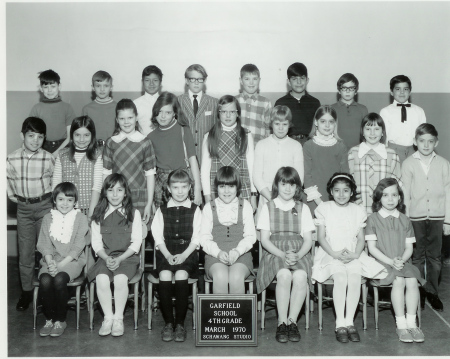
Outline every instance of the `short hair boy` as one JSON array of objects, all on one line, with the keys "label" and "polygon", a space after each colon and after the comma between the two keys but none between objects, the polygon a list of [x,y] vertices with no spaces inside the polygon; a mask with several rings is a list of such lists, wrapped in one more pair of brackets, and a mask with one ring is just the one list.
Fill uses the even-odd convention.
[{"label": "short hair boy", "polygon": [[52,207],[51,197],[52,193],[51,182],[55,160],[51,154],[42,148],[45,139],[47,126],[42,119],[34,117],[28,117],[23,123],[20,135],[23,142],[22,146],[7,156],[7,192],[9,199],[17,204],[17,223],[19,258],[19,270],[22,288],[22,293],[16,308],[19,312],[27,309],[32,299],[33,281],[35,262],[35,251],[37,236],[39,235],[41,223],[44,215],[48,213]]},{"label": "short hair boy", "polygon": [[43,119],[47,126],[48,130],[43,148],[50,153],[56,158],[59,151],[69,143],[70,137],[70,128],[72,121],[76,116],[71,105],[61,100],[60,95],[60,76],[54,71],[50,69],[39,73],[40,89],[43,95],[39,103],[33,106],[30,112],[30,117],[35,117]]},{"label": "short hair boy", "polygon": [[320,106],[320,101],[316,98],[312,96],[307,92],[306,88],[309,81],[307,67],[302,63],[296,62],[288,67],[287,72],[287,82],[291,89],[286,95],[280,98],[275,102],[275,106],[280,105],[284,105],[289,107],[291,111],[294,125],[289,132],[289,136],[297,140],[303,145],[306,141],[311,130],[315,112]]},{"label": "short hair boy", "polygon": [[385,122],[387,134],[387,143],[388,147],[395,149],[399,157],[401,163],[409,156],[414,153],[413,143],[415,130],[421,124],[426,122],[426,118],[424,110],[420,107],[409,102],[409,98],[412,90],[411,81],[406,75],[396,75],[390,81],[390,93],[394,99],[393,103],[380,111],[380,115]]},{"label": "short hair boy", "polygon": [[352,148],[360,143],[359,138],[360,127],[362,119],[368,114],[368,110],[366,106],[360,104],[355,100],[359,87],[359,82],[355,75],[351,73],[345,73],[337,80],[337,89],[341,99],[337,102],[330,106],[335,109],[339,119],[338,134],[347,146],[348,148]]},{"label": "short hair boy", "polygon": [[152,113],[153,107],[161,92],[161,88],[163,75],[162,71],[156,65],[149,65],[143,69],[142,76],[142,83],[144,91],[144,95],[134,100],[137,110],[138,115],[137,118],[140,132],[146,136],[153,131],[154,127],[152,123]]},{"label": "short hair boy", "polygon": [[203,92],[208,75],[204,67],[199,64],[193,64],[186,69],[185,74],[185,81],[188,91],[178,97],[178,101],[180,105],[180,124],[189,126],[193,135],[196,151],[197,159],[201,164],[202,146],[204,135],[212,128],[215,123],[218,103],[218,99],[212,97]]},{"label": "short hair boy", "polygon": [[270,135],[270,115],[272,107],[270,100],[264,97],[259,94],[260,72],[256,65],[252,64],[245,64],[240,71],[240,83],[242,87],[242,92],[238,95],[236,97],[241,107],[241,125],[253,134],[255,147],[259,140],[262,140]]},{"label": "short hair boy", "polygon": [[[402,167],[402,178],[406,210],[412,222],[416,239],[416,244],[413,254],[413,263],[420,271],[422,276],[427,282],[422,293],[422,307],[424,304],[425,294],[432,307],[436,310],[444,310],[438,295],[438,280],[441,269],[442,232],[445,236],[450,234],[450,162],[436,154],[434,150],[438,144],[438,134],[434,126],[430,124],[424,123],[419,125],[415,132],[414,142],[418,150],[404,161]],[[424,271],[426,264],[426,278]]]},{"label": "short hair boy", "polygon": [[100,70],[95,73],[92,78],[92,90],[95,94],[95,100],[84,106],[82,110],[82,115],[90,117],[93,121],[95,125],[97,140],[102,146],[106,140],[113,135],[115,124],[115,111],[116,103],[111,96],[111,94],[113,87],[113,80],[111,76],[108,72]]}]

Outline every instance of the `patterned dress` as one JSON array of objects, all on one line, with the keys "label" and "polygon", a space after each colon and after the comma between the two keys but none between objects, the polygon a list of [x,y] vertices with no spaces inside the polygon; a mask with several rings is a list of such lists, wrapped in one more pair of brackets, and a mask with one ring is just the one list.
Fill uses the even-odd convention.
[{"label": "patterned dress", "polygon": [[134,142],[126,138],[118,143],[111,138],[107,140],[104,148],[103,159],[103,167],[115,173],[120,173],[125,176],[131,191],[133,207],[138,210],[142,216],[148,200],[146,178],[144,172],[156,167],[156,161],[153,146],[150,140],[144,137],[140,142]]},{"label": "patterned dress", "polygon": [[[290,250],[297,252],[300,250],[304,242],[301,232],[302,225],[301,220],[302,217],[303,203],[297,201],[293,210],[285,211],[276,207],[274,202],[270,201],[267,205],[269,210],[270,224],[270,231],[271,233],[270,240],[276,247],[285,252]],[[285,268],[292,270],[305,270],[310,281],[312,263],[311,254],[308,253],[293,265],[288,265],[279,257],[263,249],[263,252],[256,280],[257,292],[260,293],[269,286],[276,276],[279,270]]]},{"label": "patterned dress", "polygon": [[232,131],[222,131],[220,143],[218,149],[219,158],[211,157],[211,164],[210,179],[211,187],[211,199],[215,199],[218,195],[214,187],[214,180],[219,169],[224,166],[229,166],[233,167],[239,171],[241,183],[241,192],[239,197],[245,199],[249,200],[251,196],[251,186],[249,172],[246,155],[240,155],[236,152],[235,143],[238,133],[235,127]]}]

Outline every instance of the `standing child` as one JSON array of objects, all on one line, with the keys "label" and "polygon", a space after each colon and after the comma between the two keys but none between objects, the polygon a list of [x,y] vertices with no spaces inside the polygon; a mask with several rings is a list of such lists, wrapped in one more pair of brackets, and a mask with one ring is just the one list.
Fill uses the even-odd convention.
[{"label": "standing child", "polygon": [[103,163],[100,149],[98,149],[96,137],[96,128],[92,119],[86,116],[82,116],[74,119],[71,126],[69,147],[61,150],[56,161],[52,182],[53,190],[60,182],[69,182],[74,183],[78,190],[79,198],[77,202],[77,206],[89,219],[91,218],[95,207],[98,202],[102,185],[102,177]]},{"label": "standing child", "polygon": [[351,73],[344,73],[339,79],[337,83],[337,89],[340,96],[340,100],[331,106],[336,112],[339,119],[339,127],[338,131],[339,135],[347,146],[350,148],[359,144],[359,130],[361,121],[368,113],[367,107],[355,101],[355,97],[357,94],[359,87],[359,82],[355,75]]},{"label": "standing child", "polygon": [[142,82],[144,93],[142,96],[134,100],[137,110],[138,115],[137,119],[139,127],[139,131],[146,136],[155,129],[154,128],[152,120],[152,113],[154,105],[160,94],[163,75],[162,71],[156,65],[152,65],[145,67],[142,73]]},{"label": "standing child", "polygon": [[[115,336],[120,336],[124,334],[123,314],[128,296],[128,282],[135,274],[139,265],[139,256],[142,240],[142,223],[139,211],[133,207],[131,199],[131,192],[125,177],[117,172],[106,178],[103,184],[100,200],[94,211],[91,227],[92,237],[92,248],[99,258],[89,270],[88,275],[88,281],[96,280],[97,288],[97,295],[104,314],[104,320],[99,331],[100,336],[110,335]],[[114,300],[115,314],[112,309],[112,295],[110,283],[114,282]]]},{"label": "standing child", "polygon": [[338,120],[336,111],[330,105],[323,105],[318,108],[314,116],[314,122],[309,136],[310,138],[303,147],[305,175],[305,192],[307,195],[307,200],[311,210],[315,209],[320,202],[327,201],[327,179],[335,172],[349,172],[347,156],[348,151],[346,146],[337,134],[337,124]]},{"label": "standing child", "polygon": [[287,106],[276,106],[271,110],[270,121],[270,126],[274,132],[266,139],[262,140],[256,145],[255,150],[253,173],[254,184],[260,195],[258,206],[258,214],[265,204],[272,199],[272,184],[276,174],[280,167],[285,166],[293,167],[298,173],[301,181],[304,179],[303,152],[301,144],[293,139],[288,137],[289,128],[292,127],[292,114]]},{"label": "standing child", "polygon": [[254,157],[253,135],[242,127],[240,119],[241,114],[240,107],[238,100],[230,95],[226,95],[220,98],[217,111],[217,121],[213,128],[205,136],[203,142],[203,153],[201,169],[201,176],[203,193],[207,202],[209,202],[217,197],[217,187],[213,186],[217,172],[222,166],[232,166],[238,171],[241,184],[240,197],[247,200],[251,200],[252,207],[256,210],[256,190],[253,184],[252,177],[252,173]]},{"label": "standing child", "polygon": [[[160,249],[156,253],[156,270],[159,275],[159,291],[161,311],[165,322],[165,326],[162,331],[162,341],[170,341],[183,342],[186,338],[186,331],[184,326],[188,305],[188,297],[189,293],[188,278],[197,278],[199,262],[196,249],[199,245],[199,238],[202,214],[199,207],[191,202],[189,195],[191,187],[191,181],[187,171],[179,169],[169,173],[167,189],[171,196],[167,204],[163,204],[157,211],[151,227],[156,249]],[[172,301],[173,293],[175,297],[175,316],[174,318]],[[171,284],[174,277],[175,285]]]},{"label": "standing child", "polygon": [[362,276],[369,278],[385,278],[387,273],[383,266],[370,257],[363,251],[365,243],[364,238],[364,229],[367,216],[365,210],[360,206],[353,203],[356,198],[356,185],[352,176],[346,173],[335,173],[328,182],[327,189],[331,201],[320,203],[315,211],[318,227],[317,237],[320,245],[315,255],[312,276],[313,280],[322,283],[331,277],[334,281],[333,294],[333,300],[336,316],[336,339],[343,344],[349,341],[360,342],[360,336],[353,322],[360,296]]},{"label": "standing child", "polygon": [[311,256],[309,252],[312,244],[312,232],[316,230],[309,207],[301,203],[302,184],[298,173],[293,167],[281,167],[277,172],[273,181],[272,192],[273,200],[263,207],[258,222],[258,228],[261,232],[261,243],[264,250],[257,275],[257,292],[261,293],[276,277],[276,300],[278,315],[278,320],[276,336],[276,340],[283,343],[290,341],[298,342],[301,338],[297,325],[297,319],[309,289],[308,282],[311,278]]},{"label": "standing child", "polygon": [[39,73],[40,87],[43,96],[38,104],[34,105],[30,112],[30,117],[36,117],[44,120],[49,130],[46,136],[46,140],[42,148],[47,151],[53,154],[56,159],[59,150],[65,148],[69,141],[69,132],[72,121],[75,117],[74,111],[71,105],[61,100],[60,95],[60,77],[54,70],[47,70]]},{"label": "standing child", "polygon": [[22,147],[7,156],[6,170],[7,176],[7,189],[8,197],[12,202],[17,203],[17,226],[19,261],[19,268],[22,290],[20,298],[16,306],[16,310],[23,311],[27,309],[32,299],[33,281],[35,261],[35,252],[36,240],[39,234],[43,217],[52,209],[51,193],[51,183],[55,160],[51,154],[41,148],[46,135],[46,124],[41,118],[29,117],[23,123],[20,136],[23,141]]},{"label": "standing child", "polygon": [[82,114],[83,116],[87,116],[92,119],[96,128],[97,139],[102,146],[106,140],[111,137],[114,131],[115,115],[115,108],[117,104],[111,96],[111,94],[113,87],[113,80],[110,74],[105,71],[97,71],[92,78],[92,89],[95,94],[95,100],[83,107]]},{"label": "standing child", "polygon": [[270,114],[272,107],[270,100],[264,97],[259,94],[260,72],[256,65],[250,64],[246,64],[241,68],[240,75],[240,83],[242,87],[242,92],[236,96],[241,106],[241,117],[242,127],[246,129],[252,133],[255,146],[261,140],[269,136],[270,134]]},{"label": "standing child", "polygon": [[218,170],[213,184],[219,197],[205,204],[203,211],[201,234],[201,245],[206,254],[205,259],[205,274],[213,280],[213,293],[217,294],[226,293],[244,294],[245,290],[245,280],[253,271],[253,260],[250,252],[256,240],[256,233],[254,224],[252,207],[246,200],[238,197],[241,190],[241,183],[238,170],[229,166],[224,166]]},{"label": "standing child", "polygon": [[293,119],[293,127],[290,129],[289,136],[298,141],[303,145],[307,141],[309,132],[313,124],[314,114],[320,105],[320,101],[308,93],[306,89],[309,80],[307,67],[302,63],[296,62],[288,67],[287,72],[287,83],[291,90],[288,94],[280,98],[275,102],[275,106],[280,105],[284,105],[290,108]]},{"label": "standing child", "polygon": [[63,334],[66,327],[67,303],[69,296],[67,284],[79,276],[86,263],[86,258],[84,253],[85,237],[89,229],[86,216],[74,208],[78,200],[77,187],[69,182],[64,182],[57,185],[53,192],[52,197],[55,208],[45,215],[42,224],[36,249],[42,254],[41,265],[39,273],[39,292],[44,314],[46,318],[46,323],[40,331],[40,336],[48,336],[57,337]]},{"label": "standing child", "polygon": [[205,135],[214,126],[218,100],[208,95],[203,92],[207,76],[205,68],[201,65],[197,64],[193,64],[186,69],[185,74],[185,81],[188,91],[178,97],[180,108],[180,117],[179,121],[181,125],[189,126],[193,135],[197,158],[199,162],[202,160],[202,142]]},{"label": "standing child", "polygon": [[441,260],[442,234],[450,235],[450,162],[436,154],[434,150],[438,144],[438,133],[434,125],[423,123],[416,129],[414,143],[417,147],[418,151],[406,159],[402,166],[402,179],[404,186],[406,213],[411,219],[417,243],[413,253],[413,264],[420,270],[421,276],[428,281],[421,292],[422,298],[421,304],[424,305],[425,295],[434,310],[443,311],[443,305],[438,295],[439,278],[441,270]]},{"label": "standing child", "polygon": [[163,195],[167,185],[167,179],[170,172],[180,169],[184,169],[190,173],[194,181],[194,203],[198,205],[202,204],[200,173],[195,151],[194,141],[189,127],[182,127],[177,121],[179,114],[179,106],[175,95],[168,92],[163,92],[157,100],[153,108],[152,122],[155,129],[147,137],[151,140],[155,152],[156,162],[156,179],[154,201],[156,208],[160,207],[163,201]]},{"label": "standing child", "polygon": [[380,110],[380,115],[384,120],[386,125],[387,139],[388,146],[396,151],[399,156],[401,164],[409,156],[414,153],[413,143],[415,130],[421,124],[426,122],[426,118],[424,110],[420,107],[414,104],[408,103],[412,88],[410,79],[404,75],[396,75],[390,81],[390,93],[394,100],[392,104]]},{"label": "standing child", "polygon": [[348,154],[349,173],[354,177],[360,197],[355,203],[362,204],[366,210],[367,214],[372,213],[372,200],[373,192],[380,180],[384,178],[396,178],[399,182],[401,175],[400,162],[395,150],[386,147],[385,143],[386,139],[386,133],[384,121],[377,113],[370,113],[361,121],[360,128],[360,145],[351,148]]},{"label": "standing child", "polygon": [[130,99],[123,99],[116,105],[116,122],[114,135],[106,141],[103,154],[103,178],[113,173],[120,173],[124,175],[127,180],[131,193],[133,207],[139,211],[144,222],[148,223],[150,219],[155,183],[156,163],[153,146],[150,140],[137,130],[137,123],[136,119],[137,113],[136,107]]},{"label": "standing child", "polygon": [[[379,281],[380,285],[392,284],[391,296],[397,327],[396,331],[401,342],[424,342],[423,332],[416,325],[416,315],[419,297],[418,280],[422,285],[426,282],[421,276],[419,271],[411,262],[411,258],[415,241],[413,228],[411,222],[405,214],[404,194],[395,178],[386,178],[381,180],[374,191],[373,214],[368,217],[365,236],[370,254],[380,262],[388,270],[388,276]],[[404,309],[406,301],[406,319]]]}]

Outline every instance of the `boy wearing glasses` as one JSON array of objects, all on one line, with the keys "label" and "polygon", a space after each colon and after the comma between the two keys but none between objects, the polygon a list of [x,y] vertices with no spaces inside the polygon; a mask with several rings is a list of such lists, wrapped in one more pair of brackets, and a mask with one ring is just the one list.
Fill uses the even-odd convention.
[{"label": "boy wearing glasses", "polygon": [[289,136],[299,142],[303,145],[307,139],[312,127],[314,115],[316,111],[320,106],[320,101],[316,98],[307,93],[306,88],[309,81],[307,69],[303,63],[296,62],[288,67],[287,72],[287,82],[291,89],[289,93],[276,101],[274,106],[286,106],[291,110],[293,126],[289,131]]},{"label": "boy wearing glasses", "polygon": [[198,64],[193,64],[186,69],[185,74],[185,81],[188,91],[177,98],[181,109],[179,121],[181,125],[189,126],[192,132],[198,161],[201,163],[202,149],[202,144],[204,136],[213,126],[215,122],[214,114],[216,114],[218,101],[217,99],[207,95],[203,92],[205,83],[207,78],[207,73],[203,66]]},{"label": "boy wearing glasses", "polygon": [[255,146],[261,140],[268,137],[270,134],[270,115],[272,107],[270,100],[264,97],[259,94],[260,72],[256,65],[252,64],[245,64],[240,71],[240,83],[242,86],[242,92],[235,97],[238,100],[241,107],[241,125],[252,133]]},{"label": "boy wearing glasses", "polygon": [[339,120],[338,129],[338,134],[347,146],[349,149],[360,144],[360,133],[361,121],[368,113],[367,107],[359,103],[354,100],[359,88],[359,80],[351,73],[346,73],[341,76],[337,82],[337,89],[340,96],[340,100],[331,106],[336,112]]}]

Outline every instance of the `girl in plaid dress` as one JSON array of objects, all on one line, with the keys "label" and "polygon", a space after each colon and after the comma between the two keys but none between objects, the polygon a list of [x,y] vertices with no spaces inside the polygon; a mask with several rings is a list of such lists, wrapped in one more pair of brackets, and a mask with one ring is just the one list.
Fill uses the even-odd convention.
[{"label": "girl in plaid dress", "polygon": [[401,173],[400,162],[399,158],[394,149],[386,147],[386,130],[384,121],[377,113],[370,113],[362,119],[360,130],[360,145],[351,148],[348,154],[349,173],[354,177],[360,196],[355,203],[363,205],[368,215],[372,213],[373,193],[379,181],[385,178],[393,178],[400,182]]},{"label": "girl in plaid dress", "polygon": [[103,154],[103,175],[104,179],[109,175],[113,173],[120,173],[125,177],[130,188],[133,207],[139,211],[142,217],[143,221],[147,224],[150,218],[155,184],[156,162],[153,146],[150,140],[137,130],[137,110],[135,105],[131,99],[123,99],[117,103],[116,110],[116,118],[115,131],[112,137],[106,141]]},{"label": "girl in plaid dress", "polygon": [[242,187],[240,193],[240,198],[250,200],[253,210],[256,211],[256,190],[253,184],[252,177],[254,158],[254,146],[252,134],[241,126],[241,110],[240,105],[237,99],[230,95],[225,95],[219,99],[217,114],[217,121],[213,128],[204,136],[203,145],[203,150],[201,166],[201,176],[203,193],[205,197],[206,204],[217,197],[217,191],[214,187],[214,180],[219,169],[224,166],[231,166],[238,170]]},{"label": "girl in plaid dress", "polygon": [[194,141],[191,131],[188,127],[183,127],[178,123],[179,107],[177,98],[174,94],[167,92],[162,92],[153,107],[152,122],[155,128],[148,136],[152,143],[155,152],[156,162],[156,179],[154,199],[155,207],[159,208],[163,202],[170,200],[164,196],[167,186],[167,179],[169,175],[173,170],[184,169],[189,173],[194,182],[194,203],[199,206],[202,202],[200,175],[195,149]]},{"label": "girl in plaid dress", "polygon": [[278,313],[278,322],[276,336],[277,341],[284,343],[288,341],[300,341],[300,334],[297,327],[297,318],[305,299],[308,288],[308,281],[311,277],[311,256],[309,252],[312,244],[312,232],[316,229],[309,208],[300,201],[302,194],[302,184],[298,173],[293,167],[281,167],[277,172],[272,187],[272,196],[273,200],[264,205],[259,217],[257,227],[261,232],[261,243],[264,250],[261,259],[256,281],[258,294],[266,289],[273,280],[277,279],[276,290],[276,301]]}]

